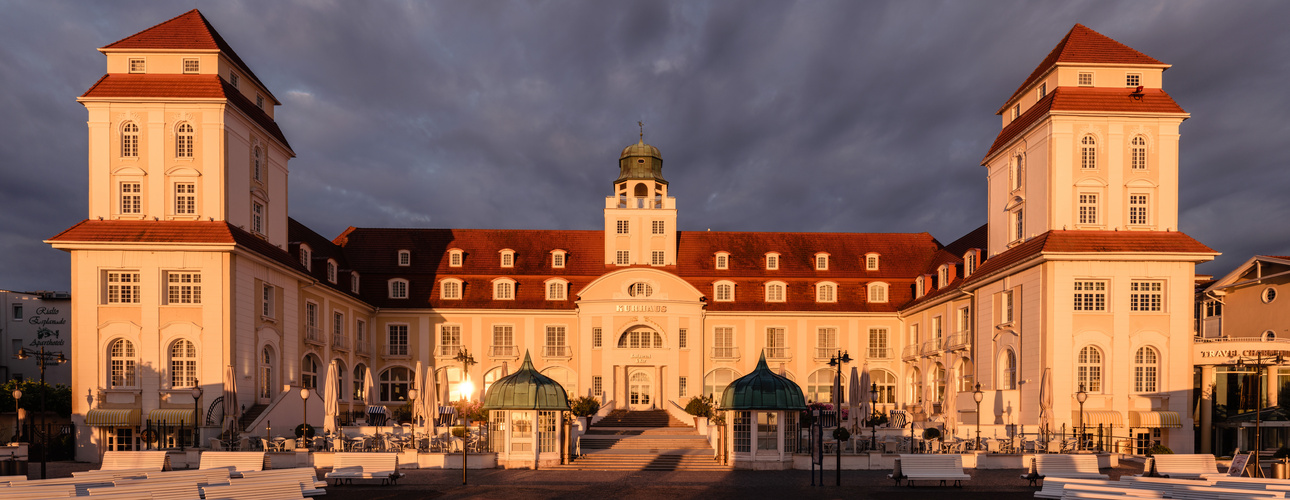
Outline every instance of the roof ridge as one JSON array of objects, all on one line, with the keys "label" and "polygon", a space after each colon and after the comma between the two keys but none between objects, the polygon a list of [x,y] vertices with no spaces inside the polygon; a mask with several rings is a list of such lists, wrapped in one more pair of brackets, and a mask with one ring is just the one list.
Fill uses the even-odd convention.
[{"label": "roof ridge", "polygon": [[1163,65],[1166,64],[1156,59],[1080,23],[1076,23],[1015,91],[1005,101],[996,114],[1003,113],[1011,102],[1059,62],[1099,62],[1093,59],[1122,59],[1129,64]]},{"label": "roof ridge", "polygon": [[150,27],[120,39],[102,47],[102,49],[112,48],[116,45],[120,44],[130,39],[152,30],[180,19],[191,14],[196,13],[200,16],[201,15],[198,9],[194,8],[167,20],[156,24]]}]

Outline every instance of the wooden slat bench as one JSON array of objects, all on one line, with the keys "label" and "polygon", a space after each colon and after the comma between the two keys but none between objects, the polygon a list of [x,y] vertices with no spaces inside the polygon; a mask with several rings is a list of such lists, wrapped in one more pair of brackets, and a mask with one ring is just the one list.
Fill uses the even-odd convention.
[{"label": "wooden slat bench", "polygon": [[1030,485],[1035,486],[1038,480],[1050,477],[1090,479],[1109,479],[1108,475],[1099,472],[1097,456],[1089,454],[1040,454],[1034,456],[1035,474],[1022,474],[1020,477],[1029,481]]},{"label": "wooden slat bench", "polygon": [[241,473],[247,471],[264,471],[265,452],[240,452],[218,451],[208,451],[201,454],[199,465],[198,469],[206,469],[233,466],[233,477],[240,477]]},{"label": "wooden slat bench", "polygon": [[356,453],[342,452],[333,454],[333,471],[326,474],[324,479],[335,479],[338,487],[342,479],[347,483],[352,483],[352,479],[381,479],[383,484],[397,484],[397,480],[402,477],[403,473],[398,472],[398,453]]},{"label": "wooden slat bench", "polygon": [[962,456],[957,454],[919,454],[915,455],[903,454],[900,458],[900,471],[894,470],[888,477],[898,480],[903,478],[909,487],[914,487],[914,480],[926,480],[939,481],[941,486],[945,486],[947,481],[953,481],[955,487],[962,487],[962,482],[972,479],[970,475],[964,473],[962,463]]},{"label": "wooden slat bench", "polygon": [[196,481],[189,479],[176,479],[168,479],[134,480],[108,487],[88,488],[88,496],[95,497],[107,495],[112,496],[123,494],[131,494],[141,496],[145,495],[151,498],[161,500],[191,500],[200,499],[200,491]]},{"label": "wooden slat bench", "polygon": [[98,470],[148,469],[153,470],[170,470],[168,456],[166,451],[108,451],[104,453],[102,464]]},{"label": "wooden slat bench", "polygon": [[1195,485],[1174,485],[1173,489],[1167,494],[1170,498],[1185,500],[1267,499],[1276,498],[1285,498],[1285,492],[1281,491],[1241,489],[1235,488],[1223,488],[1202,484]]},{"label": "wooden slat bench", "polygon": [[[148,473],[147,478],[142,481],[157,480],[181,479],[194,481],[198,486],[229,484],[231,480],[231,467],[222,467],[218,468],[184,470],[178,471],[154,472]],[[117,484],[123,483],[118,480]]]},{"label": "wooden slat bench", "polygon": [[311,467],[304,468],[278,469],[263,471],[249,471],[245,473],[242,479],[237,481],[237,484],[268,481],[268,482],[293,480],[298,483],[304,496],[309,497],[327,494],[324,488],[329,484],[324,480],[318,480],[316,470]]},{"label": "wooden slat bench", "polygon": [[1157,473],[1164,477],[1173,478],[1193,479],[1200,478],[1210,475],[1216,476],[1220,475],[1214,455],[1208,454],[1160,454],[1153,457]]},{"label": "wooden slat bench", "polygon": [[1133,485],[1107,480],[1090,479],[1068,478],[1050,478],[1045,480],[1040,490],[1035,492],[1034,496],[1037,498],[1046,498],[1055,499],[1062,498],[1065,488],[1069,485],[1077,488],[1086,486],[1118,488],[1124,490],[1133,489]]},{"label": "wooden slat bench", "polygon": [[0,489],[0,495],[7,500],[15,500],[42,499],[56,497],[77,497],[77,490],[75,486],[71,484],[62,484],[60,485],[22,486],[13,486]]},{"label": "wooden slat bench", "polygon": [[0,484],[5,484],[13,482],[23,482],[27,481],[27,476],[23,475],[13,475],[11,476],[0,476]]},{"label": "wooden slat bench", "polygon": [[301,500],[305,498],[302,493],[299,484],[293,481],[277,482],[258,482],[246,483],[244,479],[233,484],[224,486],[210,486],[201,488],[205,500]]}]

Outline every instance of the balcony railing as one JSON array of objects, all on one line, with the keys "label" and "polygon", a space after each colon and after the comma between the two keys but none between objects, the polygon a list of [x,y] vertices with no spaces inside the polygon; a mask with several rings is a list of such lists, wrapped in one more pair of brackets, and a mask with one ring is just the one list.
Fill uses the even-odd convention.
[{"label": "balcony railing", "polygon": [[349,345],[347,337],[342,334],[332,334],[332,348],[340,350],[349,350]]},{"label": "balcony railing", "polygon": [[790,348],[786,347],[769,347],[765,348],[766,359],[790,359]]},{"label": "balcony railing", "polygon": [[571,357],[572,353],[571,346],[565,345],[548,345],[543,347],[543,357]]},{"label": "balcony railing", "polygon": [[447,357],[456,356],[460,352],[461,348],[461,344],[442,344],[438,346],[437,356],[442,356],[449,356]]},{"label": "balcony railing", "polygon": [[355,343],[355,351],[360,354],[370,354],[370,347],[366,341],[361,340]]},{"label": "balcony railing", "polygon": [[887,348],[869,347],[868,350],[868,358],[873,359],[888,359],[892,357],[892,348]]},{"label": "balcony railing", "polygon": [[391,345],[387,346],[386,351],[386,355],[391,356],[408,356],[408,347],[405,343],[401,345]]},{"label": "balcony railing", "polygon": [[927,341],[922,344],[920,350],[920,354],[925,356],[929,356],[935,354],[938,349],[938,341]]},{"label": "balcony railing", "polygon": [[904,347],[902,353],[902,358],[907,361],[911,360],[917,357],[920,349],[920,345],[916,344],[912,344]]},{"label": "balcony railing", "polygon": [[826,360],[831,359],[835,354],[836,356],[837,348],[835,347],[816,347],[815,350],[815,359],[820,360]]},{"label": "balcony railing", "polygon": [[305,331],[305,341],[320,344],[323,342],[321,335],[320,330],[317,326],[306,326]]},{"label": "balcony railing", "polygon": [[739,352],[737,347],[712,347],[712,359],[735,359],[739,357]]},{"label": "balcony railing", "polygon": [[490,347],[490,357],[516,357],[518,352],[516,346],[512,345],[495,345]]},{"label": "balcony railing", "polygon": [[959,332],[948,337],[945,343],[945,349],[948,351],[952,351],[966,349],[970,343],[971,337],[970,332]]}]

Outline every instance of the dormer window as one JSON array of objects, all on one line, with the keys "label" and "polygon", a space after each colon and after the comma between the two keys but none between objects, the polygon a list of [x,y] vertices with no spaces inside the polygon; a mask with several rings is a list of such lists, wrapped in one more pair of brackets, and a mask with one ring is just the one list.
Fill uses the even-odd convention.
[{"label": "dormer window", "polygon": [[256,106],[262,109],[264,108],[264,99],[262,95],[257,94],[256,99]]},{"label": "dormer window", "polygon": [[546,282],[546,300],[551,301],[562,301],[567,299],[568,281],[561,279],[551,279]]},{"label": "dormer window", "polygon": [[1037,100],[1042,99],[1046,96],[1046,83],[1040,83],[1037,89]]},{"label": "dormer window", "polygon": [[786,283],[776,281],[774,282],[768,282],[765,286],[765,302],[786,302]]},{"label": "dormer window", "polygon": [[836,283],[828,282],[824,282],[816,284],[816,301],[822,303],[833,303],[837,301],[837,287]]},{"label": "dormer window", "polygon": [[337,283],[338,279],[338,269],[336,261],[329,259],[326,265],[326,270],[327,280],[333,284]]},{"label": "dormer window", "polygon": [[877,283],[870,283],[868,286],[868,302],[873,303],[884,303],[888,302],[888,284],[879,282]]},{"label": "dormer window", "polygon": [[360,289],[360,277],[358,273],[352,271],[350,275],[350,291],[355,294],[358,294]]},{"label": "dormer window", "polygon": [[714,300],[717,302],[730,302],[734,301],[734,292],[735,284],[730,281],[719,281],[714,284]]},{"label": "dormer window", "polygon": [[975,270],[977,266],[977,259],[978,253],[976,249],[971,249],[963,256],[964,264],[964,276],[966,277],[972,274]]},{"label": "dormer window", "polygon": [[199,73],[200,69],[199,59],[193,58],[184,58],[183,61],[183,72],[186,74],[192,74]]},{"label": "dormer window", "polygon": [[239,88],[239,77],[237,73],[230,71],[230,79],[229,83],[235,88]]},{"label": "dormer window", "polygon": [[515,296],[515,281],[508,278],[500,278],[493,281],[494,295],[494,300],[514,300]]},{"label": "dormer window", "polygon": [[405,267],[410,266],[410,262],[411,256],[409,250],[399,250],[397,254],[397,260],[398,266]]},{"label": "dormer window", "polygon": [[563,250],[553,250],[552,253],[552,268],[564,268],[566,261],[566,252]]},{"label": "dormer window", "polygon": [[408,298],[408,294],[409,282],[404,279],[396,279],[388,280],[388,296],[392,299],[404,299]]},{"label": "dormer window", "polygon": [[499,251],[500,257],[500,266],[505,268],[509,268],[514,267],[515,251],[508,249],[504,249]]},{"label": "dormer window", "polygon": [[460,300],[462,297],[462,281],[454,278],[449,278],[441,281],[440,295],[441,299],[448,300]]},{"label": "dormer window", "polygon": [[874,253],[870,253],[865,255],[865,266],[866,270],[871,271],[875,271],[879,270],[879,258],[880,254]]},{"label": "dormer window", "polygon": [[1011,116],[1013,120],[1018,119],[1021,113],[1021,107],[1019,103],[1013,107]]},{"label": "dormer window", "polygon": [[715,254],[714,266],[716,270],[725,270],[729,269],[729,253],[725,252],[719,252]]},{"label": "dormer window", "polygon": [[938,272],[937,287],[942,288],[946,287],[949,283],[949,274],[948,265],[943,265],[938,268]]},{"label": "dormer window", "polygon": [[145,73],[146,66],[145,63],[145,59],[141,58],[131,58],[128,63],[129,65],[129,73]]},{"label": "dormer window", "polygon": [[311,270],[311,263],[312,253],[310,247],[302,243],[299,248],[299,256],[300,264],[307,270]]},{"label": "dormer window", "polygon": [[779,262],[780,254],[773,252],[767,253],[765,257],[766,267],[767,270],[779,270]]},{"label": "dormer window", "polygon": [[1078,86],[1094,86],[1093,72],[1080,72],[1078,75]]},{"label": "dormer window", "polygon": [[815,270],[828,270],[829,264],[829,254],[823,252],[815,254]]},{"label": "dormer window", "polygon": [[915,298],[919,298],[924,295],[925,285],[925,281],[924,276],[917,276],[915,283]]},{"label": "dormer window", "polygon": [[463,262],[464,252],[459,249],[453,249],[449,251],[449,267],[461,267]]}]

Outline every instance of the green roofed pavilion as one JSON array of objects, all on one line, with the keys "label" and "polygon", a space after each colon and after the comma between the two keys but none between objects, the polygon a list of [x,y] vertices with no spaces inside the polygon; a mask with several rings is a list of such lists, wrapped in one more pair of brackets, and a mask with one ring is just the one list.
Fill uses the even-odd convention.
[{"label": "green roofed pavilion", "polygon": [[519,370],[498,380],[490,386],[485,397],[484,410],[541,410],[570,411],[566,390],[556,381],[538,372],[533,366],[528,351]]},{"label": "green roofed pavilion", "polygon": [[797,384],[771,371],[768,367],[763,350],[756,368],[752,372],[730,383],[722,394],[721,409],[728,410],[805,410],[806,406],[803,392]]}]

